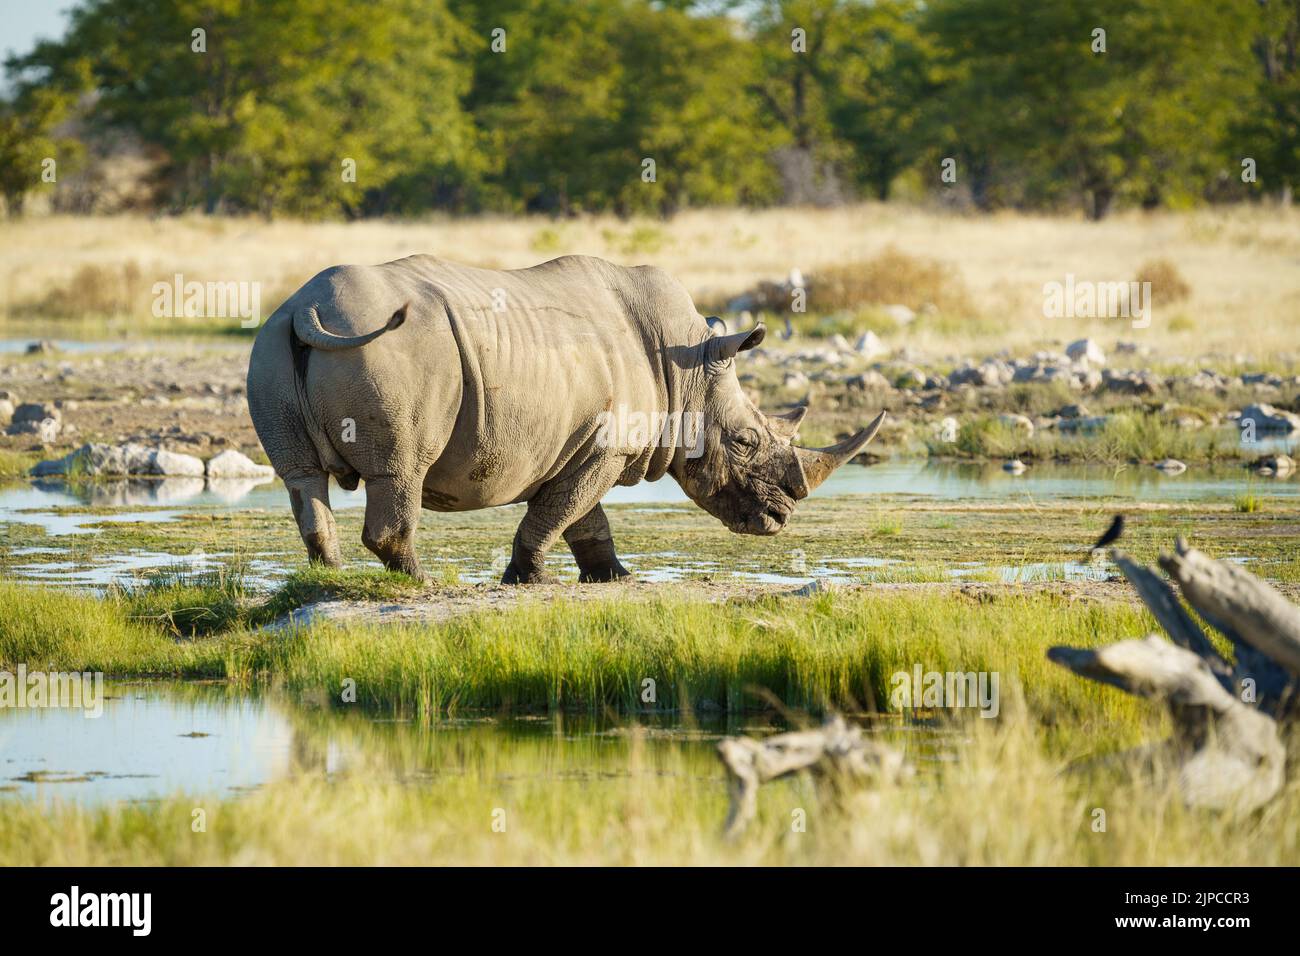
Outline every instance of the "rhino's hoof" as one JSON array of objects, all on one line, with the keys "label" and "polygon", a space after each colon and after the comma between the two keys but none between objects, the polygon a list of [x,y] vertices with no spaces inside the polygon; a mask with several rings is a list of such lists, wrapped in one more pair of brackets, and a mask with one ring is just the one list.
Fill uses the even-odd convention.
[{"label": "rhino's hoof", "polygon": [[507,566],[501,584],[512,585],[535,584],[551,584],[558,583],[558,579],[555,575],[544,569],[521,571],[513,561]]}]

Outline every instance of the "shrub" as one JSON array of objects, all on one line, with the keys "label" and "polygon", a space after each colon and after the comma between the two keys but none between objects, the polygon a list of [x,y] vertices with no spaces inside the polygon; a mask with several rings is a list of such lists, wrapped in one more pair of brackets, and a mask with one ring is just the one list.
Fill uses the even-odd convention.
[{"label": "shrub", "polygon": [[1139,283],[1150,282],[1152,299],[1157,299],[1163,304],[1183,301],[1190,297],[1192,289],[1176,266],[1169,260],[1161,258],[1145,261],[1138,270],[1137,279]]},{"label": "shrub", "polygon": [[969,309],[970,297],[960,274],[951,266],[940,261],[911,256],[891,246],[867,262],[848,263],[819,270],[809,277],[809,306],[821,312],[901,303],[917,311],[929,305],[943,312],[963,312]]}]

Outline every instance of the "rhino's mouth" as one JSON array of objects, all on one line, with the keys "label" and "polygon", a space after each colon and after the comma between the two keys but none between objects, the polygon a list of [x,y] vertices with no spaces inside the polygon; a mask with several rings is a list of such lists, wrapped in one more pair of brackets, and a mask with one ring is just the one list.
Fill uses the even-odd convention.
[{"label": "rhino's mouth", "polygon": [[774,506],[768,506],[762,512],[752,515],[738,527],[731,529],[737,532],[758,535],[775,535],[783,529],[790,516],[790,512]]}]

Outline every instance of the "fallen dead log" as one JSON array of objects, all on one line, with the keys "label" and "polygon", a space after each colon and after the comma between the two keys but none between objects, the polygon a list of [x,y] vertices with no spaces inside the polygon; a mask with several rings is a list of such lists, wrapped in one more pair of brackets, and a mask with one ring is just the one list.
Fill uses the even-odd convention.
[{"label": "fallen dead log", "polygon": [[[1173,643],[1155,634],[1093,650],[1054,646],[1047,657],[1077,674],[1168,705],[1174,724],[1173,736],[1161,749],[1177,770],[1181,792],[1188,805],[1220,809],[1253,809],[1273,799],[1284,785],[1287,754],[1280,725],[1295,718],[1300,675],[1300,610],[1265,582],[1236,565],[1218,562],[1178,539],[1174,555],[1162,555],[1158,562],[1178,587],[1178,592],[1155,572],[1136,563],[1118,550],[1111,556]],[[1183,600],[1233,645],[1233,661],[1221,655],[1179,598]]]},{"label": "fallen dead log", "polygon": [[757,793],[761,784],[794,773],[809,771],[836,786],[898,780],[908,772],[901,753],[866,737],[859,726],[848,724],[840,715],[833,715],[820,728],[783,733],[762,739],[731,737],[718,742],[718,753],[729,774],[730,805],[723,833],[734,837],[745,829],[757,812]]}]

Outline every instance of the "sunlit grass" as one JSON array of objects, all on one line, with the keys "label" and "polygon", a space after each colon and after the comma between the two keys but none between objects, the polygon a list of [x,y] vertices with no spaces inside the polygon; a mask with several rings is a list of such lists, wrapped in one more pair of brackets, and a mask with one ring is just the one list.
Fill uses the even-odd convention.
[{"label": "sunlit grass", "polygon": [[[250,685],[268,678],[289,689],[335,692],[350,680],[363,707],[429,717],[470,709],[636,711],[648,679],[662,708],[687,709],[704,698],[734,711],[759,705],[764,692],[802,709],[887,709],[888,676],[921,662],[927,670],[997,671],[1022,684],[1032,711],[1059,716],[1100,706],[1119,728],[1136,713],[1136,704],[1073,678],[1045,660],[1046,647],[1059,643],[1089,645],[1143,633],[1150,627],[1143,612],[1129,604],[1078,605],[1044,593],[1005,594],[985,601],[956,592],[888,592],[841,589],[808,599],[775,598],[717,603],[666,598],[528,603],[504,612],[480,612],[430,624],[326,624],[261,631],[240,629],[188,640],[175,638],[177,603],[195,620],[202,591],[165,588],[148,597],[125,595],[105,600],[4,583],[0,588],[0,664],[26,663],[68,670],[102,670],[112,677],[159,675],[227,678]],[[227,606],[238,599],[220,588],[208,593],[215,616],[232,624],[265,617],[264,611],[242,617]],[[319,585],[296,580],[270,599],[269,606],[286,609],[296,598],[319,595]],[[401,583],[364,578],[352,593],[394,593]]]}]

